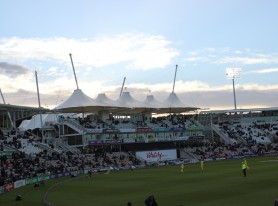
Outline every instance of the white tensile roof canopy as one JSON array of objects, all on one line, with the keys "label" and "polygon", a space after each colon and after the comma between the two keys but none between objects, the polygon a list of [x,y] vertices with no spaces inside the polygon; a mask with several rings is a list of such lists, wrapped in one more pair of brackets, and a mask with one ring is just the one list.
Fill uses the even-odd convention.
[{"label": "white tensile roof canopy", "polygon": [[105,93],[99,93],[95,100],[95,101],[104,106],[116,106],[116,102],[113,100],[107,97]]},{"label": "white tensile roof canopy", "polygon": [[[41,123],[40,114],[36,114],[29,120],[23,120],[19,127],[18,127],[20,131],[33,130],[37,128],[41,128]],[[57,122],[57,114],[41,114],[42,118],[42,123],[44,126],[46,122]]]},{"label": "white tensile roof canopy", "polygon": [[65,108],[76,107],[89,106],[95,103],[93,99],[88,96],[80,89],[76,89],[68,99],[54,109],[61,109]]},{"label": "white tensile roof canopy", "polygon": [[176,107],[184,107],[184,105],[180,100],[176,94],[177,93],[172,92],[165,101],[165,107],[169,108]]},{"label": "white tensile roof canopy", "polygon": [[61,112],[80,113],[92,112],[97,111],[104,109],[105,105],[102,104],[97,102],[93,99],[88,96],[80,89],[76,89],[68,99],[66,100],[61,104],[55,108],[53,109],[56,110],[57,110]]},{"label": "white tensile roof canopy", "polygon": [[105,110],[109,110],[116,113],[134,113],[144,111],[148,111],[154,113],[176,113],[192,111],[199,108],[193,107],[188,107],[183,104],[179,99],[177,95],[173,91],[169,96],[163,103],[161,103],[155,99],[153,95],[148,95],[144,102],[141,102],[132,97],[129,92],[123,92],[121,96],[115,101],[110,99],[103,93],[99,94],[96,99],[93,99],[88,96],[80,89],[76,89],[69,98],[55,108],[53,109],[65,113],[82,113],[95,112]]},{"label": "white tensile roof canopy", "polygon": [[159,108],[163,107],[162,104],[163,103],[161,103],[157,100],[155,99],[154,95],[148,95],[145,100],[144,102],[147,107],[152,108]]},{"label": "white tensile roof canopy", "polygon": [[126,92],[123,92],[121,96],[120,96],[116,102],[117,105],[120,106],[129,108],[142,107],[144,106],[143,102],[141,102],[137,100],[130,95],[130,93],[125,91]]}]

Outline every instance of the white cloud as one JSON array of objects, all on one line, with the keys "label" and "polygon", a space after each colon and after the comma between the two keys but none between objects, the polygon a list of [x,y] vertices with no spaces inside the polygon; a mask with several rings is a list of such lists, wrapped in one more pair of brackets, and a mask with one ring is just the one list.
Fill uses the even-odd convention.
[{"label": "white cloud", "polygon": [[203,57],[187,57],[189,58],[185,58],[184,61],[187,62],[202,62],[209,61],[209,58]]},{"label": "white cloud", "polygon": [[240,85],[239,87],[243,90],[248,90],[252,91],[250,90],[259,91],[265,91],[270,90],[268,91],[274,90],[278,90],[278,84],[274,85],[261,85],[253,83],[254,84],[248,84]]},{"label": "white cloud", "polygon": [[24,39],[15,37],[6,39],[0,39],[0,51],[2,59],[43,60],[48,59],[69,63],[69,53],[73,54],[74,63],[84,65],[88,65],[98,67],[125,62],[130,62],[131,68],[144,70],[160,68],[165,66],[170,63],[173,57],[177,56],[179,52],[175,49],[171,47],[171,42],[160,36],[128,33],[108,37],[104,37],[97,39],[70,39],[58,37],[45,39],[35,38]]},{"label": "white cloud", "polygon": [[36,83],[34,75],[35,74],[29,73],[24,75],[18,76],[14,76],[12,77],[5,75],[0,74],[0,76],[1,88],[7,92],[14,92],[20,89],[31,90],[36,90]]},{"label": "white cloud", "polygon": [[242,54],[243,52],[239,50],[234,50],[236,51],[232,52],[238,55]]},{"label": "white cloud", "polygon": [[199,52],[197,51],[189,51],[188,54],[192,56],[195,56],[199,54]]},{"label": "white cloud", "polygon": [[51,67],[47,70],[46,74],[49,75],[56,75],[58,71],[58,68],[56,67]]},{"label": "white cloud", "polygon": [[[230,84],[215,86],[210,85],[210,84],[199,81],[176,81],[175,86],[175,92],[178,93],[199,92],[208,92],[227,91],[231,91],[232,88]],[[142,83],[138,84],[130,84],[124,85],[130,90],[131,90],[135,89],[147,92],[151,91],[152,92],[163,92],[168,93],[172,92],[173,84],[171,83],[149,84],[145,84]],[[249,84],[236,84],[235,87],[241,90],[256,90],[260,91],[269,90],[273,90],[277,89],[278,91],[278,84],[276,85],[269,85]]]},{"label": "white cloud", "polygon": [[215,64],[238,64],[245,65],[266,64],[273,64],[278,63],[278,55],[274,53],[266,54],[259,53],[255,51],[249,50],[251,49],[239,50],[232,50],[229,48],[206,48],[204,49],[187,52],[188,57],[184,58],[184,61],[189,62],[205,62]]},{"label": "white cloud", "polygon": [[270,68],[266,69],[261,69],[255,70],[244,72],[244,74],[254,73],[258,74],[271,73],[278,72],[278,68]]},{"label": "white cloud", "polygon": [[231,63],[236,64],[248,65],[259,64],[267,64],[278,63],[278,56],[270,56],[260,55],[256,55],[252,57],[226,57],[220,58],[213,63],[220,64],[227,64]]}]

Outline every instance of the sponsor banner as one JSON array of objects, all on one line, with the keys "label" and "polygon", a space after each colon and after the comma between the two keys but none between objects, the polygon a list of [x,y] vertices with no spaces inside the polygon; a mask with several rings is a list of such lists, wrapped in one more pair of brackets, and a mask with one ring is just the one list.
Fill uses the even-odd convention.
[{"label": "sponsor banner", "polygon": [[86,129],[87,133],[102,133],[103,131],[103,129]]},{"label": "sponsor banner", "polygon": [[180,132],[185,131],[185,128],[171,128],[170,131],[176,132]]},{"label": "sponsor banner", "polygon": [[177,141],[182,140],[188,140],[190,138],[187,136],[183,136],[181,137],[175,137],[175,140],[179,140]]},{"label": "sponsor banner", "polygon": [[134,129],[130,129],[123,128],[119,129],[121,133],[125,133],[136,132],[136,130]]},{"label": "sponsor banner", "polygon": [[58,176],[58,178],[63,177],[64,177],[64,174],[63,173],[59,173]]},{"label": "sponsor banner", "polygon": [[14,188],[18,188],[26,185],[26,181],[24,180],[19,180],[15,182],[14,183]]},{"label": "sponsor banner", "polygon": [[28,185],[29,184],[33,184],[38,182],[38,178],[36,177],[32,178],[30,178],[26,180],[26,184]]},{"label": "sponsor banner", "polygon": [[173,150],[160,150],[148,151],[136,152],[136,158],[141,159],[148,162],[153,162],[159,160],[159,161],[172,160],[177,159],[177,153],[175,149],[171,149]]},{"label": "sponsor banner", "polygon": [[207,158],[203,160],[206,162],[213,161],[213,159],[211,158]]},{"label": "sponsor banner", "polygon": [[0,186],[0,194],[4,193],[4,191],[3,186]]},{"label": "sponsor banner", "polygon": [[123,143],[133,143],[137,141],[134,139],[123,139]]},{"label": "sponsor banner", "polygon": [[57,178],[56,174],[54,174],[49,177],[52,179]]},{"label": "sponsor banner", "polygon": [[84,174],[84,171],[80,170],[76,170],[78,171],[71,171],[70,174],[73,175],[77,175]]},{"label": "sponsor banner", "polygon": [[162,137],[158,137],[157,136],[156,141],[162,142],[163,141],[172,141],[174,139],[169,138],[165,137],[167,138]]},{"label": "sponsor banner", "polygon": [[155,142],[157,140],[153,137],[148,137],[148,142]]},{"label": "sponsor banner", "polygon": [[103,129],[103,132],[106,133],[117,133],[120,131],[117,129]]},{"label": "sponsor banner", "polygon": [[37,183],[38,181],[38,177],[34,177],[32,180],[32,183]]},{"label": "sponsor banner", "polygon": [[244,158],[246,156],[240,155],[232,155],[229,157],[237,159],[241,158]]},{"label": "sponsor banner", "polygon": [[51,177],[51,179],[55,178],[59,178],[68,176],[73,175],[78,175],[82,173],[82,171],[72,171],[70,172],[66,172],[62,173],[54,174],[50,176],[46,176],[46,178],[50,179]]},{"label": "sponsor banner", "polygon": [[46,176],[42,175],[44,176],[39,176],[38,179],[38,181],[42,181],[50,179],[50,176]]},{"label": "sponsor banner", "polygon": [[119,141],[115,140],[92,140],[88,141],[89,146],[90,145],[103,144],[112,144],[119,143],[123,143],[122,140],[117,140]]},{"label": "sponsor banner", "polygon": [[196,136],[191,136],[190,135],[189,140],[203,140],[204,138],[204,136],[203,135],[200,135]]},{"label": "sponsor banner", "polygon": [[98,144],[102,144],[105,142],[102,140],[92,140],[88,141],[89,146],[90,145]]},{"label": "sponsor banner", "polygon": [[28,178],[30,179],[26,179],[26,185],[32,184],[32,178]]},{"label": "sponsor banner", "polygon": [[220,158],[215,158],[215,160],[225,160],[227,158],[222,158],[224,157]]},{"label": "sponsor banner", "polygon": [[161,132],[170,131],[170,128],[159,127],[157,128],[153,128],[153,131],[156,132]]},{"label": "sponsor banner", "polygon": [[202,126],[190,126],[192,127],[188,128],[188,130],[193,131],[200,131],[201,129],[201,131],[205,128]]},{"label": "sponsor banner", "polygon": [[13,151],[1,151],[0,153],[0,157],[4,156],[11,157],[13,153]]},{"label": "sponsor banner", "polygon": [[88,169],[84,169],[84,174],[88,174],[89,171],[93,171],[91,169],[87,168]]},{"label": "sponsor banner", "polygon": [[14,183],[10,183],[5,185],[4,186],[4,192],[8,192],[10,190],[14,188]]},{"label": "sponsor banner", "polygon": [[137,128],[137,132],[142,132],[146,133],[147,132],[152,132],[152,129],[147,127],[145,128]]},{"label": "sponsor banner", "polygon": [[49,179],[54,179],[66,176],[62,173],[56,173],[58,174],[53,174],[49,176]]}]

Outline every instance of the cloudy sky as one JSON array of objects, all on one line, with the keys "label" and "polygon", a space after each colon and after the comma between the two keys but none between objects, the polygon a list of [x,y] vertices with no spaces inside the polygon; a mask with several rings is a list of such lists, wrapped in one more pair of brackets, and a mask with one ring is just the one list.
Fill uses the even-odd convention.
[{"label": "cloudy sky", "polygon": [[174,91],[186,106],[194,106],[213,109],[230,109],[234,108],[232,80],[226,78],[226,68],[240,68],[240,78],[235,79],[237,108],[274,107],[278,106],[278,43],[277,36],[278,0],[162,0],[80,0],[76,1],[56,0],[41,1],[35,0],[13,0],[5,1],[1,0],[0,5],[0,26],[0,87],[6,102],[10,104],[30,106],[38,106],[35,74],[37,70],[41,101],[42,107],[53,108],[66,100],[77,87],[75,82],[69,54],[72,53],[79,88],[90,97],[94,98],[100,93],[104,93],[112,99],[117,99],[125,76],[125,88],[134,98],[143,101],[148,94],[153,94],[157,100],[164,101],[172,91],[176,65],[178,66]]}]

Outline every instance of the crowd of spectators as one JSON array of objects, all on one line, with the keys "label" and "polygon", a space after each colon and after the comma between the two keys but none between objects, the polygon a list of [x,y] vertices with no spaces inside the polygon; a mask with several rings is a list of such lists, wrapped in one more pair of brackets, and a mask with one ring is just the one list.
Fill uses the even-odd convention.
[{"label": "crowd of spectators", "polygon": [[[21,146],[20,142],[24,139],[33,142],[33,138],[28,139],[28,136],[23,136],[16,134],[11,134],[9,133],[1,138],[0,148],[2,153],[0,157],[1,161],[0,168],[1,172],[0,181],[0,186],[15,181],[44,175],[48,175],[89,169],[93,169],[97,170],[101,168],[120,167],[127,167],[139,163],[134,156],[130,153],[121,152],[116,148],[104,147],[100,146],[96,147],[90,146],[84,148],[81,154],[75,155],[67,152],[61,153],[51,153],[46,150],[33,154],[28,154],[20,151]],[[14,149],[11,156],[6,155],[4,147],[6,145]]]},{"label": "crowd of spectators", "polygon": [[255,150],[248,146],[241,144],[231,144],[227,145],[220,143],[216,143],[212,144],[207,142],[208,143],[203,143],[196,145],[187,146],[183,148],[183,151],[189,153],[199,160],[202,159],[211,159],[224,158],[228,158],[234,156],[242,156],[255,154],[257,153]]},{"label": "crowd of spectators", "polygon": [[128,166],[131,164],[136,164],[131,157],[131,155],[123,152],[108,153],[100,148],[99,148],[92,153],[81,154],[77,155],[69,154],[60,154],[56,153],[50,154],[45,151],[39,153],[34,156],[26,154],[22,152],[13,152],[11,157],[4,155],[1,158],[1,167],[0,186],[1,186],[10,182],[39,176],[44,175],[49,175],[62,173],[82,170],[89,169],[93,169],[97,170],[101,168],[106,168],[124,166]]},{"label": "crowd of spectators", "polygon": [[246,142],[250,144],[269,143],[274,142],[278,134],[278,128],[276,123],[272,124],[268,123],[262,123],[258,124],[257,122],[253,122],[248,124],[246,123],[242,124],[238,123],[235,124],[219,123],[219,129],[223,131],[226,134],[232,139],[237,139],[240,143],[242,137]]},{"label": "crowd of spectators", "polygon": [[[83,148],[81,154],[76,155],[68,153],[51,153],[45,150],[33,155],[29,155],[18,150],[22,147],[21,140],[26,139],[31,142],[35,140],[31,136],[26,133],[22,135],[18,134],[14,129],[5,135],[0,129],[0,151],[5,151],[4,146],[7,145],[15,149],[11,156],[1,155],[1,167],[0,186],[17,180],[35,177],[42,175],[47,175],[89,169],[95,169],[115,167],[127,167],[141,164],[140,160],[136,159],[134,153],[130,152],[122,152],[118,146],[87,146]],[[242,125],[238,123],[233,125],[220,124],[220,128],[232,138],[239,138],[239,136],[252,141],[249,145],[241,144],[225,145],[221,143],[213,143],[201,141],[192,142],[188,145],[186,141],[176,142],[177,149],[190,154],[191,158],[200,159],[206,159],[225,158],[234,155],[242,155],[257,154],[261,155],[270,152],[278,152],[278,146],[275,144],[255,144],[253,137],[255,136],[262,137],[278,133],[277,125],[273,124],[261,124],[253,123],[249,125]],[[152,118],[148,121],[138,121],[135,126],[154,126],[167,128],[171,127],[188,128],[197,124],[187,116],[180,115],[178,116],[172,116]],[[116,123],[114,119],[106,122],[100,121],[94,122],[88,119],[79,119],[79,124],[92,128],[115,127],[120,123],[129,124],[129,121]]]},{"label": "crowd of spectators", "polygon": [[121,129],[123,125],[128,125],[128,128],[133,128],[133,129],[145,127],[152,128],[162,127],[165,128],[180,128],[185,130],[186,129],[190,128],[192,126],[196,126],[196,124],[192,119],[191,121],[191,116],[187,115],[167,115],[169,116],[158,117],[146,118],[143,120],[139,120],[133,121],[129,119],[125,118],[121,119],[110,118],[104,121],[99,119],[91,119],[87,117],[83,118],[78,118],[74,119],[68,118],[65,120],[69,121],[73,121],[84,127],[88,129],[99,129],[103,130],[108,129]]},{"label": "crowd of spectators", "polygon": [[[143,163],[136,159],[134,154],[130,152],[125,152],[109,149],[111,147],[89,147],[84,150],[82,154],[77,155],[69,154],[60,154],[56,153],[50,154],[45,151],[39,153],[34,156],[28,155],[22,152],[13,152],[11,158],[5,155],[1,157],[1,167],[0,186],[1,186],[10,182],[44,175],[49,175],[82,170],[88,169],[89,170],[93,169],[97,170],[101,168],[116,168],[124,167],[128,168]],[[228,145],[204,143],[203,144],[193,145],[188,145],[181,149],[193,155],[195,159],[206,159],[225,158],[232,155],[240,155],[261,154],[266,153],[269,151],[278,151],[277,145],[268,145],[270,146],[260,145],[256,148],[252,148],[242,145]]]}]

